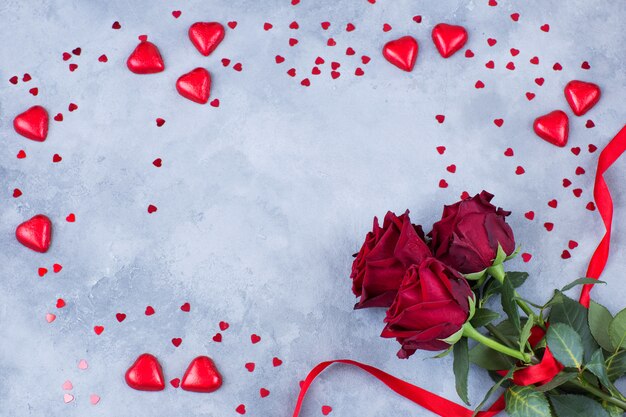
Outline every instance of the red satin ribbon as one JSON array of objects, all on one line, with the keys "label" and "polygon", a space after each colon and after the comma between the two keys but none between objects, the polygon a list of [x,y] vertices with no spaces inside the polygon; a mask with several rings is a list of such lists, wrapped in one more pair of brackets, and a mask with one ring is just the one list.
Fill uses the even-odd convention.
[{"label": "red satin ribbon", "polygon": [[[327,368],[336,363],[346,364],[360,368],[382,382],[393,391],[441,417],[469,417],[473,416],[473,411],[428,391],[402,380],[374,367],[351,360],[334,360],[321,363],[314,367],[303,382],[292,417],[298,417],[300,412],[305,395],[315,378]],[[594,198],[596,206],[605,226],[606,232],[593,254],[589,263],[586,276],[590,278],[598,279],[603,271],[609,256],[610,242],[613,213],[613,204],[609,188],[604,179],[603,175],[626,150],[626,125],[620,132],[611,140],[601,152],[598,162],[594,187]],[[525,385],[548,382],[557,372],[559,365],[547,348],[541,363],[516,372],[513,380],[520,385]],[[505,408],[504,396],[500,396],[488,410],[477,413],[478,417],[493,417]],[[580,303],[588,308],[590,299],[590,290],[594,284],[589,284],[584,286],[581,292]]]}]

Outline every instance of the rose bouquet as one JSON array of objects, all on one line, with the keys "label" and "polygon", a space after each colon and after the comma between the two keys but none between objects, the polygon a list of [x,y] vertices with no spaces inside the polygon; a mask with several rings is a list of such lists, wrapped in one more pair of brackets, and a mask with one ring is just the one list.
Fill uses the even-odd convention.
[{"label": "rose bouquet", "polygon": [[[613,317],[606,308],[592,301],[588,308],[564,294],[575,286],[601,282],[588,278],[580,278],[560,289],[544,304],[528,301],[519,296],[516,289],[526,282],[528,273],[505,271],[505,262],[517,254],[514,233],[505,220],[510,213],[491,204],[492,195],[484,191],[475,196],[444,207],[442,218],[434,224],[430,233],[425,234],[421,227],[411,223],[408,211],[399,216],[388,211],[381,227],[376,219],[353,263],[351,276],[354,294],[359,298],[354,309],[381,307],[387,308],[382,338],[394,338],[400,343],[399,358],[409,358],[417,350],[440,351],[437,358],[452,353],[457,393],[468,404],[468,374],[470,362],[488,371],[495,382],[476,409],[476,414],[499,388],[504,388],[507,413],[513,417],[612,417],[621,416],[626,410],[626,398],[614,385],[615,380],[626,374],[626,308]],[[498,297],[500,301],[501,313],[492,309]]]}]

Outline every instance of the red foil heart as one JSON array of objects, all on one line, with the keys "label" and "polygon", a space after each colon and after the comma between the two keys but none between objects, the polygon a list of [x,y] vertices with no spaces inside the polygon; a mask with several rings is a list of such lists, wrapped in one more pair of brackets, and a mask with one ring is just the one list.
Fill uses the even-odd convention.
[{"label": "red foil heart", "polygon": [[198,356],[191,362],[182,379],[181,386],[183,390],[207,393],[213,392],[220,388],[222,384],[222,378],[213,361],[208,356]]},{"label": "red foil heart", "polygon": [[575,80],[573,80],[566,85],[564,91],[565,97],[575,115],[579,116],[583,115],[593,107],[599,100],[601,96],[601,91],[598,85],[592,83]]},{"label": "red foil heart", "polygon": [[199,67],[186,74],[182,75],[177,81],[176,88],[180,95],[190,100],[200,104],[204,104],[208,102],[210,94],[211,78],[209,73],[206,69]]},{"label": "red foil heart", "polygon": [[535,133],[540,137],[550,143],[563,148],[567,144],[569,129],[569,122],[567,114],[560,110],[555,110],[555,111],[539,117],[535,119],[533,126]]},{"label": "red foil heart", "polygon": [[165,68],[164,63],[159,50],[156,45],[146,40],[142,40],[132,53],[130,55],[127,60],[127,66],[130,71],[137,74],[149,74],[162,72]]},{"label": "red foil heart", "polygon": [[50,245],[52,232],[52,224],[49,218],[45,215],[39,214],[22,223],[17,227],[15,232],[16,238],[21,244],[37,252],[44,253],[48,250]]},{"label": "red foil heart", "polygon": [[448,58],[464,46],[467,41],[468,37],[467,31],[462,26],[458,26],[441,23],[435,26],[432,31],[432,38],[434,43],[440,54],[444,58]]},{"label": "red foil heart", "polygon": [[13,123],[14,128],[17,133],[29,139],[42,142],[46,140],[48,131],[49,119],[47,111],[41,106],[36,105],[15,117]]},{"label": "red foil heart", "polygon": [[125,375],[125,379],[128,386],[134,389],[144,391],[160,391],[164,389],[165,385],[163,373],[161,366],[156,357],[147,353],[145,353],[140,355],[127,371]]},{"label": "red foil heart", "polygon": [[196,22],[189,27],[188,34],[189,38],[198,51],[205,56],[209,56],[214,51],[224,38],[225,34],[225,29],[219,22]]},{"label": "red foil heart", "polygon": [[413,70],[418,53],[418,43],[412,36],[405,36],[387,43],[383,46],[383,56],[392,64],[405,71],[409,72]]}]

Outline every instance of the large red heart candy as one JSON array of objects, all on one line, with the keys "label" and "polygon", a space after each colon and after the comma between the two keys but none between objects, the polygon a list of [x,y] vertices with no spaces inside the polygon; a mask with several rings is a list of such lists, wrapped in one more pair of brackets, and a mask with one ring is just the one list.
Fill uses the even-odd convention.
[{"label": "large red heart candy", "polygon": [[222,383],[222,378],[213,361],[208,356],[198,356],[191,362],[182,379],[181,388],[188,391],[210,393],[215,391],[221,387]]},{"label": "large red heart candy", "polygon": [[211,78],[209,73],[206,69],[199,67],[186,74],[182,75],[177,81],[176,88],[180,95],[188,99],[197,103],[203,104],[207,103],[210,95]]},{"label": "large red heart candy", "polygon": [[585,114],[589,110],[599,101],[601,94],[600,86],[592,83],[575,80],[573,80],[566,85],[564,91],[565,97],[576,116],[580,116]]},{"label": "large red heart candy", "polygon": [[539,117],[535,119],[533,126],[535,133],[540,137],[548,142],[560,147],[564,147],[567,143],[569,130],[569,120],[567,114],[560,110],[555,110],[555,111]]},{"label": "large red heart candy", "polygon": [[14,128],[17,133],[29,139],[42,142],[46,140],[48,131],[49,118],[47,112],[43,107],[36,105],[15,117],[13,123]]},{"label": "large red heart candy", "polygon": [[448,58],[464,46],[467,41],[468,37],[467,31],[462,26],[458,26],[441,23],[435,26],[432,31],[432,38],[436,47],[443,58]]},{"label": "large red heart candy", "polygon": [[15,232],[16,238],[21,244],[37,252],[44,253],[48,250],[50,245],[52,232],[52,224],[49,218],[45,215],[39,214],[22,223],[17,227]]},{"label": "large red heart candy", "polygon": [[140,355],[127,371],[125,375],[126,383],[133,389],[144,391],[160,391],[164,389],[165,385],[163,373],[161,366],[156,357],[147,353],[145,353]]},{"label": "large red heart candy", "polygon": [[188,35],[193,44],[202,55],[207,56],[211,54],[214,51],[224,38],[225,34],[225,29],[220,23],[214,22],[196,22],[189,27]]},{"label": "large red heart candy", "polygon": [[413,69],[418,53],[418,43],[412,36],[405,36],[387,43],[383,46],[383,56],[392,64],[405,71],[409,72]]},{"label": "large red heart candy", "polygon": [[131,72],[138,74],[149,74],[162,72],[165,68],[164,63],[159,50],[156,45],[146,40],[142,40],[132,53],[130,55],[127,60],[127,66]]}]

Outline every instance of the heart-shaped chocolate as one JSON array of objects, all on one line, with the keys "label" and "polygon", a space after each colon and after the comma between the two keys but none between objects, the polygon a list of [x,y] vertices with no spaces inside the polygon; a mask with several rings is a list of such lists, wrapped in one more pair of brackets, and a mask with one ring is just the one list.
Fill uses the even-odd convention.
[{"label": "heart-shaped chocolate", "polygon": [[191,362],[182,379],[181,388],[188,391],[208,393],[213,392],[220,388],[222,384],[222,378],[213,361],[208,356],[198,356]]},{"label": "heart-shaped chocolate", "polygon": [[468,37],[467,31],[461,26],[452,25],[441,23],[435,26],[432,31],[432,38],[434,43],[440,54],[444,58],[448,58],[464,46],[467,41]]},{"label": "heart-shaped chocolate", "polygon": [[48,131],[49,119],[47,111],[41,106],[35,105],[24,112],[16,116],[13,121],[14,128],[17,133],[29,139],[42,142],[46,140]]},{"label": "heart-shaped chocolate", "polygon": [[211,79],[209,72],[206,69],[199,67],[179,77],[176,83],[176,88],[180,95],[188,99],[197,103],[203,104],[207,103],[210,95]]},{"label": "heart-shaped chocolate", "polygon": [[127,371],[125,375],[126,384],[134,389],[144,391],[160,391],[164,389],[165,385],[163,373],[161,366],[156,357],[147,353],[145,353],[140,355]]},{"label": "heart-shaped chocolate", "polygon": [[165,68],[164,63],[159,50],[156,45],[146,40],[142,40],[130,55],[127,60],[127,66],[131,72],[138,74],[149,74],[162,72]]},{"label": "heart-shaped chocolate", "polygon": [[22,223],[17,227],[15,232],[16,238],[21,244],[37,252],[44,253],[49,249],[52,233],[52,224],[50,220],[46,215],[39,214]]},{"label": "heart-shaped chocolate", "polygon": [[205,56],[209,56],[214,51],[224,38],[225,34],[225,29],[219,22],[196,22],[189,27],[188,34],[189,38],[198,51]]},{"label": "heart-shaped chocolate", "polygon": [[599,100],[601,96],[601,91],[598,85],[592,83],[575,80],[573,80],[566,85],[564,91],[565,97],[575,115],[579,116],[583,115],[593,107]]},{"label": "heart-shaped chocolate", "polygon": [[405,71],[409,72],[413,70],[418,53],[418,43],[412,36],[405,36],[387,43],[383,46],[383,56],[392,64]]},{"label": "heart-shaped chocolate", "polygon": [[569,120],[567,114],[560,110],[556,110],[545,115],[536,118],[533,125],[533,129],[538,136],[550,143],[563,148],[567,143],[569,130]]}]

